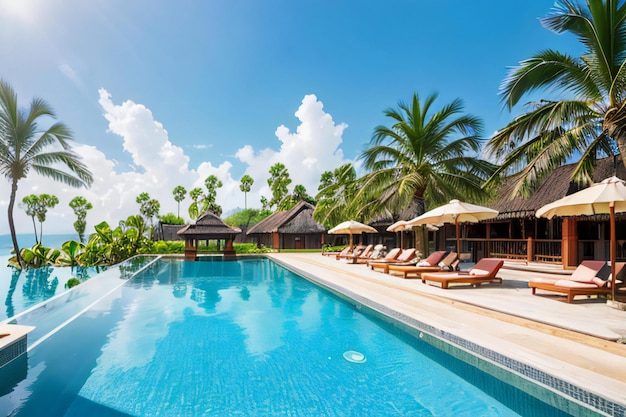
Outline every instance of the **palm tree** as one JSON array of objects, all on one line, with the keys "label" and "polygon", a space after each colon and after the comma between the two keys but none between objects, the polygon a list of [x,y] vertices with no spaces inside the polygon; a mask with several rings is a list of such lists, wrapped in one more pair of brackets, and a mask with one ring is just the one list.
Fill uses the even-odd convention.
[{"label": "palm tree", "polygon": [[272,198],[269,202],[270,208],[275,206],[278,211],[281,203],[289,192],[288,187],[291,183],[290,174],[284,164],[280,163],[276,163],[269,168],[270,178],[266,181],[272,192]]},{"label": "palm tree", "polygon": [[365,219],[384,214],[396,214],[416,203],[416,215],[423,213],[425,209],[425,200],[433,207],[454,198],[460,198],[478,201],[486,197],[486,192],[482,187],[483,181],[491,175],[495,167],[477,156],[481,144],[480,133],[483,123],[472,115],[462,115],[463,103],[458,98],[435,112],[431,109],[438,95],[432,94],[422,102],[415,93],[410,106],[400,101],[399,108],[386,110],[385,115],[395,121],[391,127],[381,126],[376,127],[371,142],[371,147],[360,155],[364,168],[370,171],[360,179],[359,189],[354,202],[361,207]]},{"label": "palm tree", "polygon": [[70,131],[64,124],[57,122],[43,130],[39,129],[38,121],[43,117],[56,118],[53,110],[44,100],[37,98],[32,99],[29,109],[23,110],[18,108],[17,95],[10,85],[4,80],[0,80],[0,172],[11,182],[11,191],[8,209],[8,220],[14,249],[19,265],[24,266],[19,252],[13,216],[13,212],[19,180],[26,178],[31,170],[40,175],[48,177],[74,187],[88,186],[93,182],[92,174],[81,161],[79,156],[72,151],[70,143],[72,136]]},{"label": "palm tree", "polygon": [[333,171],[326,171],[322,173],[318,189],[318,193],[315,198],[317,202],[314,213],[315,220],[323,224],[330,229],[335,225],[347,219],[357,218],[357,210],[351,204],[358,190],[356,181],[357,177],[356,171],[351,163],[347,163],[338,168]]},{"label": "palm tree", "polygon": [[181,218],[180,217],[180,202],[182,202],[185,198],[187,191],[183,186],[179,185],[174,188],[172,192],[174,196],[174,198],[178,205],[177,213],[177,217]]},{"label": "palm tree", "polygon": [[502,174],[511,176],[515,181],[514,194],[528,195],[554,168],[581,155],[572,179],[582,185],[590,182],[597,157],[621,154],[623,165],[626,151],[626,3],[615,0],[588,0],[586,8],[567,0],[558,0],[552,14],[540,20],[545,27],[557,33],[569,32],[575,35],[585,48],[583,56],[575,57],[552,50],[544,50],[511,69],[501,87],[503,103],[511,110],[524,96],[539,89],[561,97],[557,100],[545,99],[532,103],[529,111],[516,118],[492,137],[488,144],[490,151],[503,162],[492,181]]},{"label": "palm tree", "polygon": [[254,182],[253,178],[249,175],[245,174],[247,175],[242,176],[241,180],[240,181],[240,189],[244,194],[244,209],[247,210],[247,193],[250,192],[251,188],[254,183]]}]

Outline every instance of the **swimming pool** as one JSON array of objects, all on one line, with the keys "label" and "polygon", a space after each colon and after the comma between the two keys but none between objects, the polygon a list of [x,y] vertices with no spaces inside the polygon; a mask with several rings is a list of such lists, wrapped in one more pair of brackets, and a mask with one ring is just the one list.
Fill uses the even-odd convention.
[{"label": "swimming pool", "polygon": [[66,282],[71,278],[78,278],[82,283],[105,269],[93,267],[88,268],[78,267],[45,267],[34,269],[19,270],[7,266],[9,256],[0,256],[0,292],[4,299],[4,306],[0,311],[0,322],[24,311],[65,291]]},{"label": "swimming pool", "polygon": [[[470,364],[466,354],[425,333],[415,334],[378,317],[362,313],[362,309],[321,288],[263,257],[229,262],[189,262],[158,259],[124,284],[115,283],[114,271],[107,271],[111,289],[94,291],[104,296],[94,301],[88,285],[73,296],[80,301],[71,314],[54,312],[67,310],[68,303],[62,298],[49,303],[41,310],[15,318],[20,324],[43,323],[31,339],[29,355],[0,369],[0,414],[16,416],[291,416],[428,416],[432,415],[533,416],[597,415],[573,403],[557,409],[529,394],[538,388],[523,389],[499,381],[511,377],[501,373],[495,377]],[[91,286],[100,285],[99,278],[88,281]]]}]

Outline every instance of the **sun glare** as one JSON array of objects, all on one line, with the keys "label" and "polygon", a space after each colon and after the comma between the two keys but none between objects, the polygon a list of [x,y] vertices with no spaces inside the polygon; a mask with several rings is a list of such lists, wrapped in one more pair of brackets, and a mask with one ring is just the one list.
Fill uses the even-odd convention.
[{"label": "sun glare", "polygon": [[0,17],[13,20],[17,20],[23,23],[31,24],[37,21],[37,19],[42,13],[42,9],[46,6],[46,2],[38,0],[0,0]]}]

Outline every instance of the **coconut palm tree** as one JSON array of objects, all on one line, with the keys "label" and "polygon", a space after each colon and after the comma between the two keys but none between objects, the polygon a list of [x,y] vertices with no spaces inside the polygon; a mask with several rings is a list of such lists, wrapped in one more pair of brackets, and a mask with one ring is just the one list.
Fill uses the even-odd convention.
[{"label": "coconut palm tree", "polygon": [[363,165],[369,172],[359,180],[358,192],[353,203],[362,208],[363,218],[371,218],[380,214],[397,213],[413,205],[417,208],[415,216],[425,211],[425,201],[433,207],[455,198],[479,201],[488,194],[482,187],[483,181],[493,173],[495,166],[477,157],[481,144],[480,134],[483,123],[476,117],[463,114],[463,103],[458,98],[435,112],[432,106],[438,95],[429,95],[422,103],[415,93],[409,105],[400,101],[398,109],[387,109],[385,115],[393,120],[392,126],[376,126],[371,142],[371,147],[360,155]]},{"label": "coconut palm tree", "polygon": [[358,190],[356,182],[357,176],[356,171],[351,163],[347,163],[338,168],[333,171],[326,171],[322,173],[318,189],[318,193],[315,198],[317,202],[314,213],[315,220],[323,224],[329,229],[347,219],[356,219],[358,213],[352,202]]},{"label": "coconut palm tree", "polygon": [[516,118],[492,137],[487,147],[502,163],[492,181],[502,174],[511,176],[515,181],[514,194],[528,195],[554,168],[574,158],[581,156],[572,178],[582,185],[590,182],[597,157],[621,153],[623,165],[626,149],[626,2],[614,0],[588,0],[585,8],[569,0],[558,0],[552,14],[540,20],[545,27],[557,33],[569,32],[577,37],[585,49],[583,55],[575,57],[553,50],[544,50],[511,69],[501,87],[502,99],[507,108],[512,109],[524,97],[539,90],[545,95],[544,99],[531,103],[528,111]]},{"label": "coconut palm tree", "polygon": [[24,110],[18,108],[17,95],[10,85],[4,80],[0,80],[0,171],[8,180],[11,184],[11,190],[8,208],[8,219],[14,250],[16,254],[18,263],[23,266],[23,262],[19,252],[13,216],[13,212],[19,180],[27,177],[31,170],[40,175],[48,177],[74,187],[89,186],[93,181],[91,173],[81,161],[79,156],[72,151],[70,143],[72,139],[71,132],[64,124],[57,122],[44,129],[40,129],[38,122],[47,117],[55,120],[55,115],[52,109],[43,99],[33,98],[28,109]]}]

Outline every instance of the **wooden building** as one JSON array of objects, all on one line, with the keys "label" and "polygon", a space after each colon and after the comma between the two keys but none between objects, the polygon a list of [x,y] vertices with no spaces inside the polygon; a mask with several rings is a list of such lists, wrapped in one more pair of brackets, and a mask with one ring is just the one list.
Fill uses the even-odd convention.
[{"label": "wooden building", "polygon": [[226,225],[218,216],[211,212],[206,212],[197,220],[195,224],[189,224],[182,227],[177,233],[185,239],[185,260],[197,260],[198,246],[199,242],[206,241],[208,246],[209,240],[216,240],[218,249],[220,251],[222,241],[226,242],[222,251],[225,259],[234,259],[236,256],[233,246],[233,242],[237,234],[241,233],[241,229]]},{"label": "wooden building", "polygon": [[[487,206],[500,211],[495,219],[484,221],[479,224],[463,224],[463,237],[466,250],[472,252],[474,259],[489,256],[533,261],[561,263],[567,268],[575,267],[585,259],[609,259],[609,223],[608,215],[583,216],[548,219],[535,217],[536,210],[545,205],[582,189],[575,183],[570,180],[575,168],[575,163],[556,168],[529,198],[515,197],[511,199],[512,184],[504,183],[498,194],[499,198]],[[626,179],[626,173],[613,158],[598,159],[592,182],[599,182],[614,175]],[[626,214],[617,214],[618,261],[626,261]]]},{"label": "wooden building", "polygon": [[325,227],[313,219],[314,206],[304,201],[301,201],[289,210],[274,213],[249,229],[247,235],[252,238],[259,246],[263,245],[270,248],[277,249],[320,249],[323,244],[323,240],[326,233]]}]

